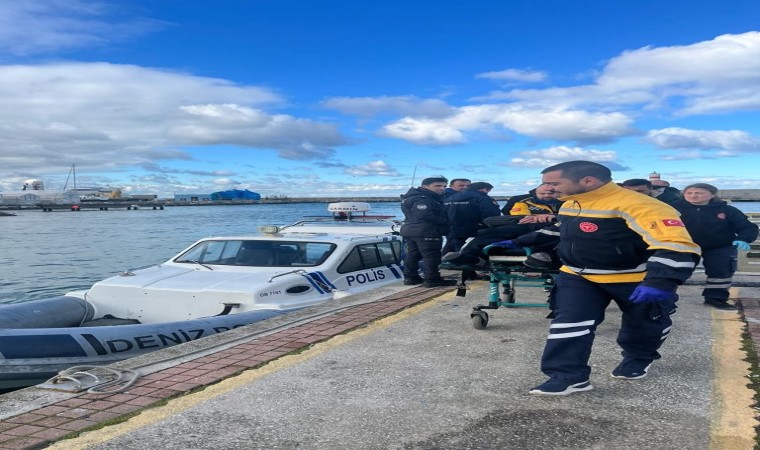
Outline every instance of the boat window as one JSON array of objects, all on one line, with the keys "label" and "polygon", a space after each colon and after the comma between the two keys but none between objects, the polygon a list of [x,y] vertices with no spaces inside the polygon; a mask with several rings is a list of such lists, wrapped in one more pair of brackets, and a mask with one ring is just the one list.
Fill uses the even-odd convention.
[{"label": "boat window", "polygon": [[198,263],[216,265],[226,265],[264,267],[301,267],[314,266],[322,263],[334,250],[336,246],[330,243],[320,242],[298,242],[255,240],[248,241],[242,240],[212,240],[201,242],[174,260],[178,263]]},{"label": "boat window", "polygon": [[380,255],[381,261],[383,265],[390,264],[397,264],[400,262],[401,246],[400,241],[392,241],[383,243],[377,245],[378,250]]},{"label": "boat window", "polygon": [[365,244],[355,247],[347,256],[338,268],[338,273],[345,273],[369,269],[384,266],[388,264],[398,264],[400,260],[400,252],[401,248],[399,240],[381,243]]},{"label": "boat window", "polygon": [[357,271],[364,269],[359,253],[358,247],[355,247],[347,256],[344,260],[339,267],[337,271],[339,273],[345,273]]}]

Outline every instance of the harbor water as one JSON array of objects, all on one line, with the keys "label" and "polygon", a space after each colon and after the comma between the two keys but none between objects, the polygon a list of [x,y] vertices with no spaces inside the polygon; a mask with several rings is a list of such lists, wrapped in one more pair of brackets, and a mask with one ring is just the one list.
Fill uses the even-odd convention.
[{"label": "harbor water", "polygon": [[[37,210],[15,211],[16,217],[0,217],[0,303],[20,302],[60,295],[68,291],[89,288],[93,283],[127,270],[158,264],[169,259],[201,238],[218,235],[254,235],[259,225],[283,225],[292,223],[310,215],[327,215],[327,205],[323,203],[300,203],[296,204],[267,204],[227,206],[170,207],[163,210],[141,209],[136,210],[116,209],[105,211],[94,210],[75,212],[64,210],[45,212]],[[399,203],[373,203],[370,214],[402,217]],[[760,202],[736,202],[732,204],[743,211],[760,213]]]}]

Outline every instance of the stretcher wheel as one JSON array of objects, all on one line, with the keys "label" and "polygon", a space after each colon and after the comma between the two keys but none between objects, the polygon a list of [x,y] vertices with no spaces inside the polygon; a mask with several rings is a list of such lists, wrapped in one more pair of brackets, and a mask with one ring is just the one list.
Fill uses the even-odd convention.
[{"label": "stretcher wheel", "polygon": [[476,311],[478,312],[473,312],[472,317],[472,321],[474,329],[485,329],[488,323],[489,318],[488,314],[484,311]]}]

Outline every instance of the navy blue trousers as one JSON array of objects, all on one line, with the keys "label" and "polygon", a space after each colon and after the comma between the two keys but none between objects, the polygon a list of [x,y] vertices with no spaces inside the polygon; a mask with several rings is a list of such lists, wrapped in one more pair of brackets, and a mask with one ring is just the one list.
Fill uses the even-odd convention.
[{"label": "navy blue trousers", "polygon": [[731,287],[732,277],[736,270],[737,266],[737,249],[732,245],[709,250],[702,252],[703,265],[705,269],[706,278],[706,286],[702,293],[705,299],[714,299],[723,302],[727,301],[729,297],[729,288]]},{"label": "navy blue trousers", "polygon": [[405,278],[417,276],[420,268],[420,261],[425,262],[422,266],[425,280],[440,279],[440,274],[439,267],[441,263],[441,257],[442,237],[404,237],[406,252],[403,271]]},{"label": "navy blue trousers", "polygon": [[631,359],[653,360],[661,358],[658,350],[668,335],[672,323],[669,316],[676,311],[675,301],[636,304],[627,300],[638,283],[593,283],[579,276],[560,272],[555,279],[556,284],[551,296],[554,313],[541,362],[541,369],[547,376],[574,383],[589,380],[591,369],[588,364],[597,326],[603,322],[607,306],[614,300],[622,312],[622,321],[617,340],[624,358]]}]

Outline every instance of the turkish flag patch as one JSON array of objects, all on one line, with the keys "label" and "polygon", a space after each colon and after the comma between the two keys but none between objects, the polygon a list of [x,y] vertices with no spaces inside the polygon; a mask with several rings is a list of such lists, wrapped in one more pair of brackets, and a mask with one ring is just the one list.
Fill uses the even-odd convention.
[{"label": "turkish flag patch", "polygon": [[677,219],[663,219],[662,221],[665,226],[673,226],[684,227],[684,226],[683,222]]}]

